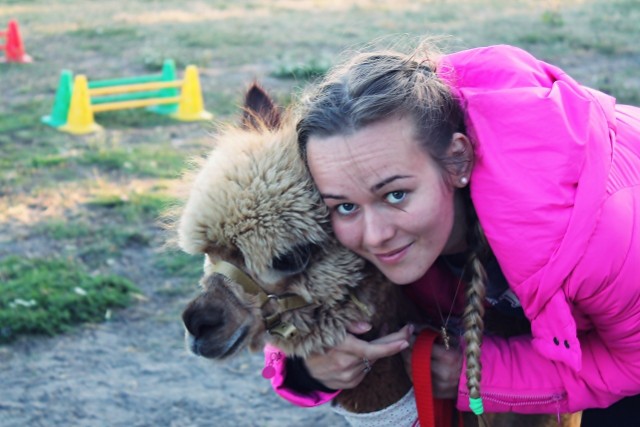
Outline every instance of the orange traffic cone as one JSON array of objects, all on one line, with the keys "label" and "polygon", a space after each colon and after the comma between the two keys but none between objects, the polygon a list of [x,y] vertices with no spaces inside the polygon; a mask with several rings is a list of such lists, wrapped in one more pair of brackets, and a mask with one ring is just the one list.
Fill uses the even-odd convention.
[{"label": "orange traffic cone", "polygon": [[32,62],[32,58],[26,54],[23,43],[21,38],[17,21],[13,20],[9,20],[7,31],[3,32],[0,32],[6,39],[6,44],[0,48],[5,49],[6,62],[14,62],[25,63]]}]

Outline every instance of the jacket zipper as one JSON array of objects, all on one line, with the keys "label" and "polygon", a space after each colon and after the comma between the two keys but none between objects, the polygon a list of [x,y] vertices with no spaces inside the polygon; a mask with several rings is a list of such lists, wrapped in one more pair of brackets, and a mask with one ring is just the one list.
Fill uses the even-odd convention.
[{"label": "jacket zipper", "polygon": [[[560,402],[566,399],[566,393],[555,393],[547,395],[521,395],[504,393],[486,392],[481,392],[481,396],[483,400],[490,401],[497,404],[511,407],[534,406],[539,406],[555,404],[558,423],[560,423]],[[460,393],[464,396],[468,396],[468,393],[462,392]]]}]

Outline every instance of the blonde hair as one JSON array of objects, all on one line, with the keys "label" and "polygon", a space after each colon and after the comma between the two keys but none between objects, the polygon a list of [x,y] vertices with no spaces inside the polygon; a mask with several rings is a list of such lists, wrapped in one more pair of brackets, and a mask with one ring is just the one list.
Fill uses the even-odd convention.
[{"label": "blonde hair", "polygon": [[[440,54],[428,41],[410,54],[388,50],[360,53],[334,68],[320,81],[308,89],[301,100],[298,112],[299,121],[297,125],[299,147],[302,155],[306,160],[306,146],[310,136],[323,138],[338,135],[349,135],[372,123],[396,116],[409,116],[415,125],[416,137],[422,147],[436,162],[441,169],[443,177],[450,183],[453,172],[464,162],[469,162],[468,157],[452,157],[447,152],[455,132],[465,133],[464,111],[447,84],[438,75],[438,61]],[[468,225],[467,242],[471,252],[465,268],[468,272],[464,324],[467,387],[471,398],[479,399],[481,374],[480,349],[482,341],[486,274],[483,264],[487,259],[488,247],[475,213],[467,186],[462,190],[466,204]]]}]

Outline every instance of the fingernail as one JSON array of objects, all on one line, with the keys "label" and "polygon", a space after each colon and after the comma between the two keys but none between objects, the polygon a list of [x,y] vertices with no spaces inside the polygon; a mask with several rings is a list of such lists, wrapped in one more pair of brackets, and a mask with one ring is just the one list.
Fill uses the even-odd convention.
[{"label": "fingernail", "polygon": [[363,331],[361,332],[366,332],[370,330],[372,326],[368,323],[364,322],[358,322],[357,325],[358,330]]},{"label": "fingernail", "polygon": [[406,341],[405,341],[401,344],[400,349],[401,350],[403,350],[409,347],[409,343]]},{"label": "fingernail", "polygon": [[413,324],[409,324],[408,326],[409,330],[409,334],[412,335],[415,331],[415,326]]}]

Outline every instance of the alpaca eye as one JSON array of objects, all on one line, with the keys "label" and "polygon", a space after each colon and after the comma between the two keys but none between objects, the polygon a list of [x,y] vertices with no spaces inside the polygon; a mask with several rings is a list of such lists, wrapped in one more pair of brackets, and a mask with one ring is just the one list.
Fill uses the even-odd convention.
[{"label": "alpaca eye", "polygon": [[311,246],[307,245],[294,247],[290,252],[288,252],[275,258],[272,262],[272,267],[276,270],[290,274],[295,274],[304,270],[309,263],[311,256]]}]

